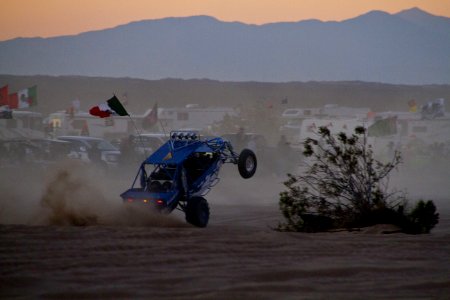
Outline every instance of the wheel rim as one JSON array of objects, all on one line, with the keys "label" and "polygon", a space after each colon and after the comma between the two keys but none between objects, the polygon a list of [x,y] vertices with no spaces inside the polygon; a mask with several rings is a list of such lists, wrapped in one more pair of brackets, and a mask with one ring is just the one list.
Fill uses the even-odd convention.
[{"label": "wheel rim", "polygon": [[245,162],[245,168],[247,172],[251,172],[253,170],[255,163],[254,165],[254,161],[253,158],[249,156],[249,158],[248,156]]}]

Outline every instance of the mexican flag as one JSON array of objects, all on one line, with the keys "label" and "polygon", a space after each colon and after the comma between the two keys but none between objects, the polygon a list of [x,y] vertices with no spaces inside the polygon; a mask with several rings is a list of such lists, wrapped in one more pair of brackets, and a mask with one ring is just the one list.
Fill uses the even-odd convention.
[{"label": "mexican flag", "polygon": [[19,108],[24,108],[36,105],[37,103],[37,86],[33,86],[33,87],[19,91],[18,92],[19,104]]},{"label": "mexican flag", "polygon": [[16,93],[9,95],[9,104],[10,108],[14,109],[21,108],[27,108],[31,106],[33,106],[37,104],[37,86],[34,86],[29,88],[21,90]]},{"label": "mexican flag", "polygon": [[89,111],[90,115],[97,116],[101,118],[105,118],[110,116],[113,115],[125,116],[129,115],[128,113],[121,103],[115,95],[105,103],[102,103],[96,106],[92,107]]}]

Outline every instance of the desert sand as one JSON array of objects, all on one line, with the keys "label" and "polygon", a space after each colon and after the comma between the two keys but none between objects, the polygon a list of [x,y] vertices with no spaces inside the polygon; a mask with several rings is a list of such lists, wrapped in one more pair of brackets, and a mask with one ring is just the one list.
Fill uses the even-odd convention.
[{"label": "desert sand", "polygon": [[447,186],[435,181],[449,182],[443,177],[415,184],[411,184],[412,194],[434,200],[440,214],[440,222],[432,232],[424,235],[382,234],[383,226],[350,232],[318,233],[290,233],[274,231],[279,221],[283,221],[278,209],[278,194],[283,188],[282,179],[269,174],[259,175],[247,180],[240,179],[234,166],[224,166],[221,181],[207,196],[212,211],[207,229],[196,228],[186,223],[180,211],[167,216],[157,215],[144,209],[124,206],[118,195],[131,185],[133,172],[111,171],[104,173],[71,163],[64,164],[33,172],[1,170],[0,176],[0,298],[7,299],[450,299],[450,199]]}]

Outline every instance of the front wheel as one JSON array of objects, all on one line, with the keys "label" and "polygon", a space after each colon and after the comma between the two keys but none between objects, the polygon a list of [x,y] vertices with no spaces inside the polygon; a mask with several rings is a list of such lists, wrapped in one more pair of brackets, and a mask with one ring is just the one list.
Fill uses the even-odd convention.
[{"label": "front wheel", "polygon": [[241,176],[245,179],[252,177],[255,173],[256,172],[257,164],[256,156],[252,150],[248,149],[243,149],[240,154],[239,156],[238,163],[238,169]]},{"label": "front wheel", "polygon": [[194,197],[189,199],[188,199],[185,210],[186,221],[191,224],[198,227],[206,227],[208,223],[209,219],[209,215],[210,215],[208,202],[202,197]]}]

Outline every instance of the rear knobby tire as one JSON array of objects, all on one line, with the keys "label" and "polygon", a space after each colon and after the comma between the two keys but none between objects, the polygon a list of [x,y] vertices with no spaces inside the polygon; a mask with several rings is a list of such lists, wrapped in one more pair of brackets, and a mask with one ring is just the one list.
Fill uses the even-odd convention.
[{"label": "rear knobby tire", "polygon": [[256,156],[252,150],[248,149],[243,149],[240,154],[238,160],[238,169],[241,176],[245,179],[247,179],[251,177],[255,174],[257,166],[257,163]]},{"label": "rear knobby tire", "polygon": [[194,197],[189,199],[188,199],[185,210],[186,221],[191,224],[198,227],[206,227],[208,223],[210,214],[208,202],[202,197]]}]

